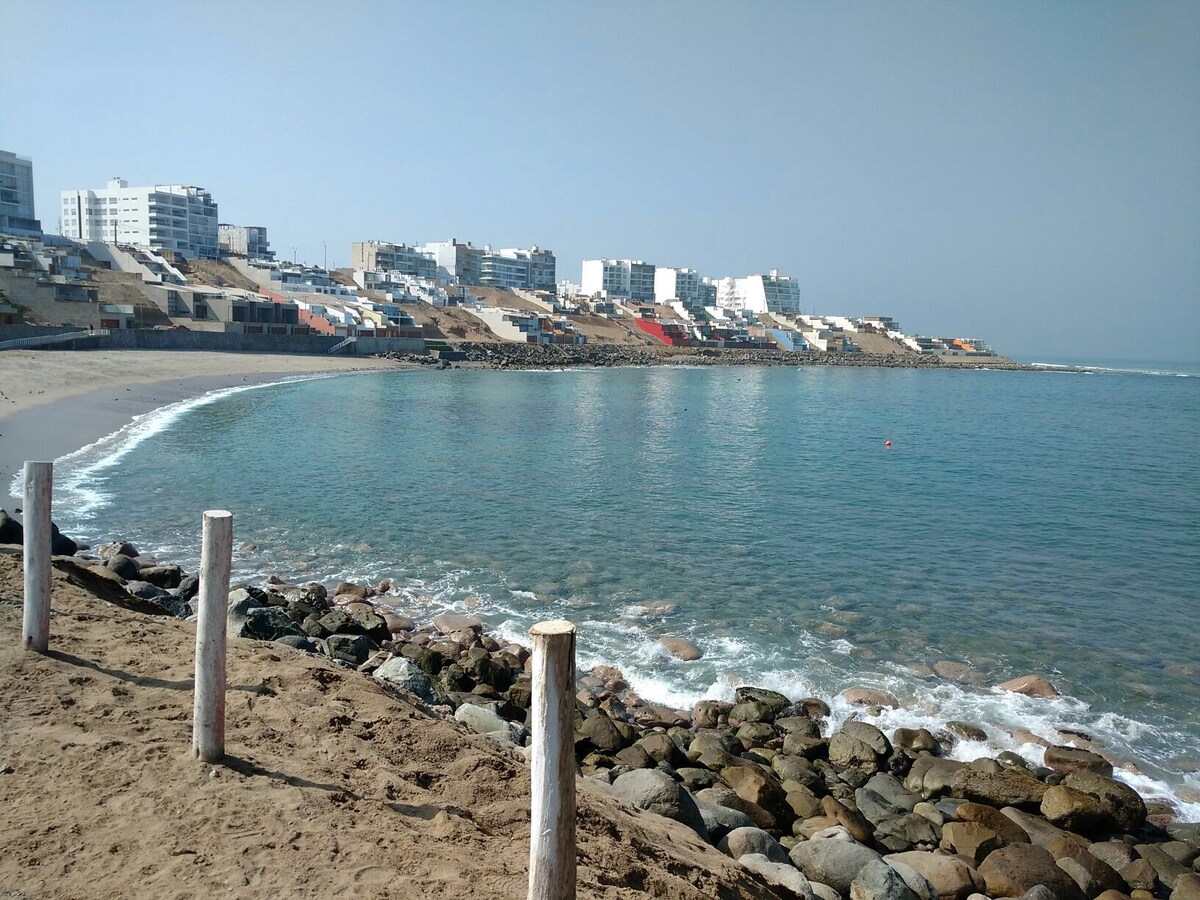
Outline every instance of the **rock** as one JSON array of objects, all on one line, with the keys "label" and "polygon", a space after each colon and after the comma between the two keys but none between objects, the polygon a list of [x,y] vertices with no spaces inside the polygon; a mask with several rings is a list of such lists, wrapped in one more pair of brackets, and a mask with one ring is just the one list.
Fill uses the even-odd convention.
[{"label": "rock", "polygon": [[642,736],[637,742],[649,755],[657,763],[665,762],[674,768],[685,767],[688,761],[673,740],[664,732],[651,732]]},{"label": "rock", "polygon": [[1043,796],[1040,808],[1042,815],[1053,824],[1066,830],[1085,835],[1095,836],[1112,832],[1119,827],[1112,810],[1097,797],[1064,785],[1051,786]]},{"label": "rock", "polygon": [[663,771],[656,769],[640,769],[622,774],[612,784],[613,793],[620,799],[638,808],[676,820],[691,828],[703,839],[707,839],[708,833],[698,808],[690,795]]},{"label": "rock", "polygon": [[315,643],[306,636],[290,635],[286,635],[276,640],[277,644],[278,643],[296,650],[308,653],[317,653],[319,648]]},{"label": "rock", "polygon": [[693,643],[683,638],[675,636],[664,636],[659,639],[659,644],[671,655],[680,660],[689,661],[697,660],[703,658],[703,652]]},{"label": "rock", "polygon": [[907,812],[912,811],[917,803],[921,800],[920,796],[906,789],[899,779],[889,773],[878,773],[870,778],[864,787],[892,806]]},{"label": "rock", "polygon": [[966,769],[966,764],[959,761],[931,756],[922,756],[915,760],[903,785],[911,791],[920,793],[923,798],[930,799],[942,796],[951,790],[957,773]]},{"label": "rock", "polygon": [[9,515],[6,510],[0,508],[0,544],[23,545],[23,527],[21,523]]},{"label": "rock", "polygon": [[772,719],[792,704],[783,694],[768,689],[750,686],[742,686],[735,689],[735,704],[751,702],[760,703],[772,710]]},{"label": "rock", "polygon": [[820,727],[816,721],[805,716],[786,716],[776,718],[773,724],[784,735],[798,734],[810,738],[820,738]]},{"label": "rock", "polygon": [[893,733],[892,741],[896,748],[910,753],[927,752],[935,755],[941,752],[941,745],[932,734],[925,728],[914,729],[906,728],[897,728]]},{"label": "rock", "polygon": [[1048,851],[1031,844],[1012,844],[991,853],[978,869],[986,884],[986,893],[992,897],[1016,897],[1039,885],[1047,887],[1057,895],[1057,900],[1085,900],[1083,893],[1069,875],[1056,865],[1054,858]]},{"label": "rock", "polygon": [[617,752],[615,757],[619,763],[632,769],[644,769],[656,767],[656,762],[641,745],[635,743]]},{"label": "rock", "polygon": [[[492,732],[503,731],[507,732],[509,723],[490,705],[486,706],[471,704],[464,704],[455,711],[454,718],[478,733],[485,734]],[[397,662],[407,664],[409,673],[414,673],[424,678],[424,674],[418,669],[406,660],[394,658],[388,662]],[[392,681],[391,677],[386,677],[382,680]]]},{"label": "rock", "polygon": [[[387,660],[374,671],[373,677],[414,695],[430,705],[436,702],[431,679],[409,659],[402,657],[393,657]],[[466,723],[475,728],[474,724]]]},{"label": "rock", "polygon": [[869,863],[882,859],[880,855],[871,849],[851,841],[846,841],[815,838],[796,845],[788,855],[793,863],[809,880],[827,885],[843,896],[848,895],[853,881]]},{"label": "rock", "polygon": [[909,812],[909,810],[893,805],[868,787],[862,787],[855,791],[855,804],[860,814],[872,823],[877,823],[883,819],[898,816]]},{"label": "rock", "polygon": [[780,828],[787,828],[795,818],[795,814],[787,802],[786,794],[777,780],[757,766],[728,766],[720,771],[720,777],[739,797],[761,808],[773,817]]},{"label": "rock", "polygon": [[[731,726],[736,726],[744,724],[763,724],[772,722],[774,714],[771,708],[765,704],[754,702],[737,703],[729,710],[728,721]],[[773,737],[775,731],[767,725]]]},{"label": "rock", "polygon": [[694,799],[699,809],[715,822],[718,827],[714,830],[710,823],[709,828],[710,839],[717,840],[734,829],[746,827],[753,827],[754,823],[750,817],[743,812],[726,806],[705,801],[698,796]]},{"label": "rock", "polygon": [[904,881],[898,872],[882,859],[878,859],[867,864],[859,873],[852,882],[849,895],[851,900],[919,900],[918,896]]},{"label": "rock", "polygon": [[960,859],[930,852],[911,851],[889,855],[884,859],[891,864],[901,863],[912,868],[931,884],[939,900],[967,900],[971,894],[985,890],[984,881],[973,868]]},{"label": "rock", "polygon": [[434,628],[439,634],[446,635],[461,631],[469,631],[479,634],[482,630],[482,622],[477,617],[447,613],[435,616],[432,623]]},{"label": "rock", "polygon": [[1005,844],[996,834],[984,825],[973,822],[951,822],[943,826],[940,845],[943,849],[971,860],[975,865],[979,865],[985,858]]},{"label": "rock", "polygon": [[934,662],[932,667],[937,676],[945,680],[965,685],[979,687],[986,684],[986,679],[976,670],[964,663],[945,660]]},{"label": "rock", "polygon": [[780,830],[775,817],[754,803],[744,799],[727,787],[720,785],[698,791],[695,798],[697,803],[703,802],[709,805],[717,805],[724,806],[742,813],[749,817],[753,825],[766,830]]},{"label": "rock", "polygon": [[1200,852],[1194,847],[1186,842],[1180,841],[1170,841],[1159,845],[1160,849],[1165,853],[1185,865],[1192,865],[1199,855],[1200,857]]},{"label": "rock", "polygon": [[1139,858],[1131,845],[1118,840],[1098,842],[1092,844],[1086,848],[1089,853],[1119,873],[1121,869],[1135,861]]},{"label": "rock", "polygon": [[987,740],[987,734],[983,729],[973,724],[956,720],[950,720],[945,723],[946,728],[960,739],[970,741],[983,742]]},{"label": "rock", "polygon": [[123,555],[117,555],[110,558],[105,562],[104,566],[124,579],[129,580],[137,579],[140,568],[134,559]]},{"label": "rock", "polygon": [[810,881],[810,887],[814,895],[817,900],[841,900],[841,895],[830,886],[814,881]]},{"label": "rock", "polygon": [[1122,891],[1114,890],[1101,892],[1096,898],[1096,900],[1131,900],[1130,896]]},{"label": "rock", "polygon": [[144,567],[139,570],[138,577],[142,580],[164,589],[175,588],[179,586],[183,578],[182,569],[176,565],[161,565],[163,566]]},{"label": "rock", "polygon": [[302,629],[282,609],[275,607],[257,607],[248,610],[240,628],[229,636],[270,641],[275,641],[287,636],[300,637],[306,636]]},{"label": "rock", "polygon": [[372,651],[371,642],[363,635],[340,635],[334,634],[327,638],[327,645],[331,659],[348,663],[355,667],[361,665],[370,655]]},{"label": "rock", "polygon": [[1087,842],[1084,838],[1074,835],[1055,826],[1039,816],[1029,814],[1011,807],[1006,807],[1000,811],[1005,816],[1021,828],[1027,835],[1031,843],[1045,849],[1055,840],[1062,838],[1073,840],[1086,847]]},{"label": "rock", "polygon": [[340,582],[334,590],[335,597],[339,595],[351,595],[358,599],[365,599],[368,595],[368,588],[364,586],[349,582]]},{"label": "rock", "polygon": [[787,854],[776,840],[764,830],[752,826],[732,829],[719,843],[717,849],[737,860],[748,854],[760,854],[765,856],[771,861],[785,864],[790,862]]},{"label": "rock", "polygon": [[1059,693],[1053,684],[1041,676],[1033,675],[1025,675],[1006,681],[996,686],[1005,691],[1013,692],[1036,698],[1053,698],[1058,697]]},{"label": "rock", "polygon": [[879,690],[857,688],[844,690],[841,697],[853,705],[862,705],[900,708],[899,700],[889,692]]},{"label": "rock", "polygon": [[814,900],[814,894],[809,880],[789,863],[773,861],[763,854],[749,853],[738,858],[739,864],[758,875],[770,886],[784,892],[783,896],[807,900]]},{"label": "rock", "polygon": [[1127,833],[1136,833],[1145,822],[1147,812],[1145,803],[1141,797],[1134,789],[1123,783],[1102,775],[1090,772],[1072,772],[1062,781],[1065,786],[1097,798],[1104,804],[1119,825],[1120,829]]},{"label": "rock", "polygon": [[139,580],[131,580],[126,583],[125,588],[128,593],[132,595],[143,599],[159,601],[166,597],[170,596],[167,591],[147,581]]},{"label": "rock", "polygon": [[727,716],[733,705],[727,702],[712,700],[702,700],[693,705],[692,716],[694,726],[699,729],[706,728],[714,728],[727,723]]},{"label": "rock", "polygon": [[1200,900],[1200,874],[1190,873],[1180,875],[1176,881],[1170,900]]},{"label": "rock", "polygon": [[1015,822],[993,807],[971,802],[966,802],[959,805],[955,811],[956,818],[964,822],[978,824],[985,827],[996,836],[1002,846],[1013,843],[1031,843],[1028,834]]},{"label": "rock", "polygon": [[853,735],[842,731],[833,735],[829,742],[829,762],[838,769],[856,768],[868,775],[878,772],[878,753],[868,744]]},{"label": "rock", "polygon": [[998,773],[981,773],[968,768],[962,768],[955,772],[952,784],[953,795],[998,807],[1011,806],[1024,809],[1038,810],[1043,796],[1049,788],[1030,773],[1018,768],[1010,768]]},{"label": "rock", "polygon": [[1190,872],[1189,868],[1176,860],[1163,851],[1159,846],[1151,844],[1137,844],[1134,849],[1142,858],[1152,866],[1160,881],[1169,888],[1174,889],[1180,877]]},{"label": "rock", "polygon": [[576,728],[576,741],[585,740],[596,750],[614,752],[621,750],[625,743],[623,736],[614,723],[608,717],[601,714],[587,716]]},{"label": "rock", "polygon": [[786,801],[798,819],[808,819],[818,814],[822,809],[821,802],[811,790],[801,784],[793,783],[789,786],[785,786],[786,794]]},{"label": "rock", "polygon": [[1142,890],[1152,892],[1158,885],[1159,879],[1156,871],[1149,861],[1140,858],[1123,867],[1118,873],[1132,891]]},{"label": "rock", "polygon": [[[1126,886],[1116,870],[1109,866],[1070,836],[1064,835],[1048,841],[1044,847],[1072,877],[1085,893],[1092,896],[1105,890],[1123,890]],[[1085,887],[1084,882],[1076,871],[1076,867],[1085,871],[1092,888]],[[1068,859],[1075,860],[1076,866],[1064,867],[1063,862]]]},{"label": "rock", "polygon": [[907,813],[902,815],[881,820],[875,827],[875,841],[893,852],[900,852],[915,848],[932,850],[937,847],[940,839],[937,827],[927,818],[915,813]]},{"label": "rock", "polygon": [[1113,774],[1113,767],[1111,763],[1097,754],[1090,751],[1067,746],[1051,746],[1046,749],[1044,760],[1046,766],[1065,773],[1088,772],[1111,778]]}]

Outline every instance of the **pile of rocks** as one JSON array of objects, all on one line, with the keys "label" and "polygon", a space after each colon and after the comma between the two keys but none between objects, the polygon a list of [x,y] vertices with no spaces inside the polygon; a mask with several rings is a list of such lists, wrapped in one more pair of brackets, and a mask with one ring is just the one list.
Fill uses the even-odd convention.
[{"label": "pile of rocks", "polygon": [[[949,738],[921,729],[896,729],[890,736],[854,716],[833,730],[828,705],[816,697],[793,700],[773,691],[747,686],[736,689],[734,702],[702,701],[687,713],[646,703],[633,692],[617,668],[601,666],[577,679],[575,743],[580,775],[634,807],[676,820],[738,861],[782,895],[830,900],[957,900],[1025,896],[1033,900],[1200,899],[1200,824],[1161,824],[1134,789],[1113,778],[1112,763],[1090,750],[1066,746],[1048,747],[1041,767],[1011,752],[966,763],[944,757]],[[475,616],[442,615],[423,625],[368,602],[391,588],[342,582],[331,593],[319,583],[293,585],[272,577],[266,585],[237,587],[229,594],[228,625],[231,636],[273,641],[328,658],[420,699],[433,713],[450,716],[517,752],[529,744],[527,721],[532,689],[528,649],[488,634]],[[126,542],[100,547],[95,558],[73,560],[169,615],[194,615],[197,577],[143,556]],[[864,706],[895,701],[887,695],[860,689],[842,695]],[[1035,679],[1022,679],[1012,687],[1042,693],[1051,688]]]}]

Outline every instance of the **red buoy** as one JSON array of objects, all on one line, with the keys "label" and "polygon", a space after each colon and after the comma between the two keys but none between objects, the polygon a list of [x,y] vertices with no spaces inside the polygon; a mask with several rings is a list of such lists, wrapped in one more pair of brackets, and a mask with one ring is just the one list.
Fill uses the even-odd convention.
[{"label": "red buoy", "polygon": [[891,448],[892,444],[891,440],[886,440],[885,443],[885,447],[887,448]]}]

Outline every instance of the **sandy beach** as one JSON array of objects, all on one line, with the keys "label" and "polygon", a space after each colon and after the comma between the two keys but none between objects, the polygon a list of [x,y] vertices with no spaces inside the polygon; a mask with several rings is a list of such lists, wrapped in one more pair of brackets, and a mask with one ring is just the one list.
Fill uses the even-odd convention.
[{"label": "sandy beach", "polygon": [[8,486],[26,460],[54,460],[121,428],[139,414],[213,390],[243,384],[266,383],[290,376],[410,368],[410,364],[384,359],[275,354],[253,354],[188,351],[99,350],[86,352],[14,350],[0,353],[0,493],[7,502]]}]

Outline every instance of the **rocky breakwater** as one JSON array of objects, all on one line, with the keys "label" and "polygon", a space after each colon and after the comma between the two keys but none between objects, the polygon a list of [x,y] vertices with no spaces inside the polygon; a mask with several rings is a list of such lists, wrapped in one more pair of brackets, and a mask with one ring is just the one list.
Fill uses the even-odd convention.
[{"label": "rocky breakwater", "polygon": [[[752,872],[778,896],[862,900],[975,900],[1005,897],[1071,900],[1200,900],[1200,824],[1162,824],[1133,789],[1114,778],[1111,763],[1088,749],[1049,747],[1042,766],[1009,752],[968,762],[947,758],[943,739],[923,729],[898,729],[889,735],[853,717],[833,729],[828,705],[818,698],[793,698],[751,685],[737,688],[732,702],[706,700],[687,711],[669,709],[638,698],[617,668],[601,666],[577,678],[574,746],[583,780],[638,809],[678,821]],[[266,584],[237,586],[228,596],[228,631],[233,637],[276,642],[298,652],[317,654],[419,700],[433,714],[450,718],[524,756],[529,745],[530,659],[527,647],[490,635],[475,616],[445,614],[423,623],[384,607],[390,584],[291,584],[272,577]],[[141,555],[126,542],[103,546],[91,557],[58,556],[55,563],[75,578],[143,611],[189,618],[194,615],[197,576]],[[850,702],[879,703],[871,691],[846,692]]]},{"label": "rocky breakwater", "polygon": [[[894,354],[799,352],[766,349],[746,350],[731,348],[692,348],[595,344],[575,345],[550,345],[507,343],[463,343],[455,348],[466,355],[462,361],[478,368],[503,369],[527,369],[672,365],[717,366],[824,366],[902,368],[947,368],[935,357],[916,354]],[[984,361],[978,365],[993,368],[1027,369],[1008,360]],[[390,358],[433,364],[432,358],[383,354]],[[971,368],[959,365],[953,368]]]}]

